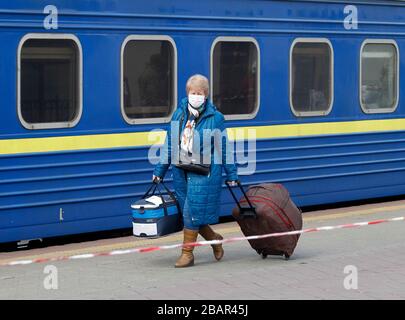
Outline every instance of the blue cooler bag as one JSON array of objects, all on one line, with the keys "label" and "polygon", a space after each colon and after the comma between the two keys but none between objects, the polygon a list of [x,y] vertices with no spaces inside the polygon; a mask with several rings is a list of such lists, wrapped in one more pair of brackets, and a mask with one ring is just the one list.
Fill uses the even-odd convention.
[{"label": "blue cooler bag", "polygon": [[[133,234],[137,237],[158,237],[177,232],[183,229],[183,224],[181,211],[177,200],[173,192],[172,192],[161,182],[159,183],[154,183],[140,200],[131,205],[133,222]],[[159,186],[162,185],[166,191],[163,195]]]}]

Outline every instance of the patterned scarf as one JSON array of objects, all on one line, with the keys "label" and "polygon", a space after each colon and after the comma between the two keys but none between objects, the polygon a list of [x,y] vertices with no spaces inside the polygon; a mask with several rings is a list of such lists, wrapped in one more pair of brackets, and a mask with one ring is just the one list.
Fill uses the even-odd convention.
[{"label": "patterned scarf", "polygon": [[192,154],[193,150],[194,131],[195,129],[196,121],[199,117],[203,111],[205,107],[205,103],[200,109],[195,109],[188,105],[189,117],[189,118],[183,131],[183,132],[181,140],[181,150],[187,154]]}]

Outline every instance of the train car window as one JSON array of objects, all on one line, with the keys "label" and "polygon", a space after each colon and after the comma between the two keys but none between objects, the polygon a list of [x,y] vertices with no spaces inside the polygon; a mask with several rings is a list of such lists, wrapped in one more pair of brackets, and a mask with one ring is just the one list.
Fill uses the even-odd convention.
[{"label": "train car window", "polygon": [[260,56],[259,47],[255,39],[251,38],[244,38],[220,37],[215,40],[212,49],[211,76],[211,94],[213,102],[218,109],[225,115],[226,119],[249,119],[254,117],[257,113],[259,105],[260,85]]},{"label": "train car window", "polygon": [[27,129],[42,129],[72,127],[78,122],[81,114],[81,49],[75,36],[69,39],[52,36],[47,37],[43,35],[27,35],[20,44],[19,57],[19,64],[18,109],[21,122]]},{"label": "train car window", "polygon": [[168,37],[149,37],[131,36],[125,40],[123,47],[122,101],[123,116],[128,123],[132,124],[150,122],[168,122],[176,104],[176,94],[177,88],[176,84],[177,62],[176,52],[174,42]]},{"label": "train car window", "polygon": [[298,39],[293,42],[290,59],[290,102],[293,113],[297,116],[312,116],[327,115],[331,110],[333,102],[333,51],[330,42],[326,39]]},{"label": "train car window", "polygon": [[389,40],[368,40],[363,43],[361,52],[360,73],[360,102],[362,109],[365,113],[381,113],[394,112],[398,104],[399,92],[398,87],[399,83],[398,79],[399,75],[398,50],[396,43]]}]

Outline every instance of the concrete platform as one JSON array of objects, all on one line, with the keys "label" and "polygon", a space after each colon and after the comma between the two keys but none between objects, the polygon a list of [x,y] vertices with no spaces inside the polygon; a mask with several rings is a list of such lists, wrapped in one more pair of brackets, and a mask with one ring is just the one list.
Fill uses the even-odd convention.
[{"label": "concrete platform", "polygon": [[[396,222],[353,229],[345,229],[305,234],[301,238],[294,256],[288,261],[278,257],[270,257],[264,260],[252,250],[246,241],[225,245],[225,257],[220,263],[215,261],[210,247],[199,247],[195,249],[196,266],[185,269],[175,269],[173,265],[179,254],[179,250],[173,250],[109,257],[101,257],[84,260],[55,262],[58,279],[58,290],[44,289],[46,263],[11,267],[0,267],[0,299],[166,299],[170,300],[199,299],[209,300],[224,299],[244,300],[249,299],[405,299],[405,222]],[[181,241],[181,232],[164,238],[152,240],[141,240],[130,237],[94,241],[77,244],[70,244],[26,251],[0,253],[0,263],[21,259],[44,258],[93,252],[107,252],[113,250],[161,244],[177,243]],[[307,213],[304,216],[304,228],[323,226],[405,216],[405,201],[392,202]],[[347,266],[354,266],[358,274],[358,289],[347,290],[344,285],[347,276],[344,272]],[[226,238],[242,235],[235,222],[214,226]]]}]

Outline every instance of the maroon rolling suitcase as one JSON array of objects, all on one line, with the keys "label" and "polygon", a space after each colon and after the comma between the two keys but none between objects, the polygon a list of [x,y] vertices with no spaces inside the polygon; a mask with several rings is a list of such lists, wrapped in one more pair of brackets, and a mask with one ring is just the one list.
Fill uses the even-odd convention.
[{"label": "maroon rolling suitcase", "polygon": [[[231,213],[238,223],[244,235],[247,236],[260,235],[290,231],[301,230],[303,225],[302,213],[292,201],[288,192],[284,186],[280,184],[264,184],[252,186],[245,192],[241,184],[237,183],[244,196],[238,201],[230,185],[226,183],[237,205]],[[272,237],[261,239],[249,240],[250,246],[258,252],[264,259],[269,255],[283,255],[288,260],[293,253],[299,239],[299,235],[289,235],[291,236]]]}]

